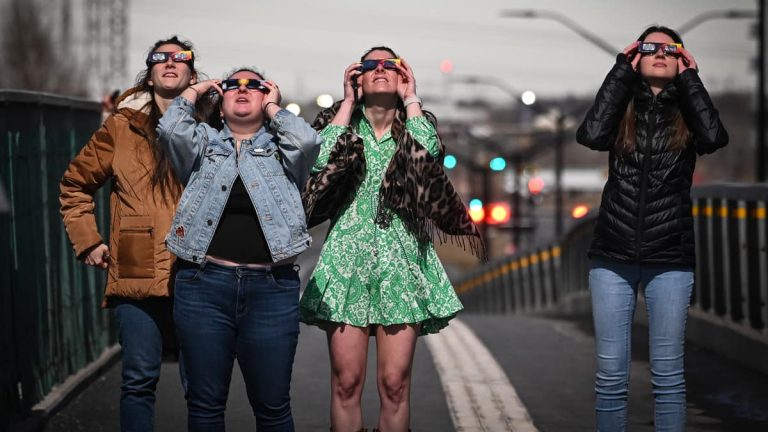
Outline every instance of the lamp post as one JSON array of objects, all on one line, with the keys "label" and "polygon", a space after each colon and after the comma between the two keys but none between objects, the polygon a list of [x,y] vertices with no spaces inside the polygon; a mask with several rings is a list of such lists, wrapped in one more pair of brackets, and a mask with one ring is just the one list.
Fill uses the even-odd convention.
[{"label": "lamp post", "polygon": [[[755,176],[757,181],[763,182],[768,180],[768,170],[766,166],[766,158],[768,154],[766,147],[766,131],[765,124],[766,120],[765,93],[765,53],[766,49],[765,40],[765,0],[757,0],[757,13],[749,10],[738,10],[734,9],[706,11],[695,16],[677,28],[679,34],[684,34],[706,21],[714,19],[740,19],[757,18],[757,35],[758,41],[757,68],[758,80],[757,84],[756,145],[756,161]],[[569,18],[559,13],[551,11],[530,9],[505,9],[500,12],[501,17],[547,19],[556,21],[572,30],[602,50],[613,56],[619,51],[601,38]]]},{"label": "lamp post", "polygon": [[[556,239],[563,234],[564,223],[563,212],[563,198],[562,175],[564,167],[564,148],[566,115],[558,110],[556,114],[554,125],[555,141],[554,145],[555,159],[554,174],[555,172],[554,191],[554,228]],[[461,75],[451,77],[451,82],[459,82],[467,84],[481,84],[490,85],[500,89],[516,100],[521,100],[523,104],[536,113],[543,114],[542,109],[535,105],[536,95],[530,91],[521,92],[502,80],[489,76]],[[522,160],[518,154],[515,164],[515,192],[511,206],[512,210],[513,226],[518,226],[520,210],[519,190]],[[513,231],[513,243],[517,246],[518,237]]]},{"label": "lamp post", "polygon": [[567,27],[579,35],[610,55],[614,56],[621,51],[615,48],[610,44],[600,37],[564,15],[553,11],[528,9],[505,9],[500,12],[500,16],[514,18],[528,18],[547,19],[556,21]]},{"label": "lamp post", "polygon": [[757,12],[750,10],[715,10],[703,12],[684,23],[677,28],[679,34],[683,35],[704,22],[715,19],[750,19],[757,18],[757,96],[756,133],[756,154],[755,179],[759,182],[765,182],[768,178],[768,173],[766,169],[766,135],[765,120],[766,116],[765,95],[765,0],[757,0]]},{"label": "lamp post", "polygon": [[[716,10],[706,11],[695,16],[676,28],[677,32],[681,35],[685,34],[705,21],[716,19],[747,19],[756,17],[755,11],[747,10],[732,10]],[[762,2],[758,0],[758,6]]]},{"label": "lamp post", "polygon": [[[521,101],[525,105],[535,109],[532,105],[535,100],[535,96],[533,92],[529,91],[522,92],[502,80],[492,76],[468,75],[453,75],[448,82],[476,85],[488,85],[499,89],[515,100]],[[511,237],[512,243],[516,249],[520,240],[520,235],[518,231],[522,213],[520,196],[521,192],[521,182],[523,158],[520,154],[513,155],[514,174],[514,191],[511,202],[511,215],[512,222]],[[488,190],[490,184],[490,180],[485,169],[482,179],[483,179],[484,190]],[[483,202],[488,202],[489,197]]]},{"label": "lamp post", "polygon": [[520,98],[521,92],[501,79],[492,76],[478,75],[452,75],[448,77],[448,83],[460,83],[477,85],[477,84],[493,86],[501,90],[512,98],[516,100]]}]

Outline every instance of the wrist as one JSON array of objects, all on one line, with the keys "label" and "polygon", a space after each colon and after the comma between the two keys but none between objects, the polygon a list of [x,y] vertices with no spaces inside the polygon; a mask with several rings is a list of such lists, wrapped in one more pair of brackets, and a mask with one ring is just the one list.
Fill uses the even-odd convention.
[{"label": "wrist", "polygon": [[266,111],[269,109],[270,105],[274,104],[277,108],[278,110],[282,109],[278,103],[274,101],[270,101],[263,105],[263,110]]},{"label": "wrist", "polygon": [[405,107],[407,107],[412,104],[416,103],[417,104],[421,107],[422,106],[422,102],[421,98],[420,98],[414,94],[414,95],[409,96],[403,98],[403,103]]}]

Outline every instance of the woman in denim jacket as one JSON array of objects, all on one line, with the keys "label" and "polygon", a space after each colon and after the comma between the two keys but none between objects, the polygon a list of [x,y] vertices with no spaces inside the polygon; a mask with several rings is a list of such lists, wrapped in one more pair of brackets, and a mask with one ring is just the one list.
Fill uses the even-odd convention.
[{"label": "woman in denim jacket", "polygon": [[[229,75],[224,81],[210,80],[191,86],[176,99],[160,121],[158,134],[185,189],[166,241],[169,250],[181,259],[175,283],[175,321],[188,381],[187,398],[189,430],[224,430],[224,414],[234,358],[238,359],[259,431],[294,431],[289,392],[292,368],[299,332],[298,299],[300,282],[293,260],[310,242],[299,192],[319,151],[320,138],[308,124],[279,106],[280,94],[278,86],[252,69],[242,68]],[[225,124],[221,131],[194,120],[193,113],[195,99],[212,90],[222,95],[220,112]]]}]

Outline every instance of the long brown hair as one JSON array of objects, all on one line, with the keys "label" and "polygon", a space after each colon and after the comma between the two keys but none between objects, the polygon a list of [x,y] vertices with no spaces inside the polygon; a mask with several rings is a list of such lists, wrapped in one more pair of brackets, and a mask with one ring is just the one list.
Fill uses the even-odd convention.
[{"label": "long brown hair", "polygon": [[[399,143],[404,135],[405,130],[404,128],[406,117],[406,111],[402,101],[398,96],[397,101],[397,112],[396,116],[399,121],[393,121],[390,131],[392,138]],[[392,56],[392,58],[400,58],[394,51],[394,50],[386,46],[376,46],[369,49],[361,56],[360,61],[362,62],[368,55],[374,51],[380,50],[389,52]],[[431,112],[424,111],[425,116],[426,116],[436,124],[436,119]],[[360,104],[365,105],[365,95],[363,94],[360,100]]]},{"label": "long brown hair", "polygon": [[[182,188],[181,184],[172,168],[169,158],[158,141],[156,131],[162,113],[155,100],[153,89],[149,83],[151,79],[152,63],[147,63],[147,67],[137,75],[135,86],[138,92],[146,92],[151,98],[141,110],[147,112],[149,119],[142,131],[146,136],[154,161],[154,169],[149,172],[151,176],[150,182],[153,189],[158,190],[163,200],[175,202],[180,197]],[[185,50],[193,51],[193,59],[187,63],[193,76],[199,80],[201,75],[195,68],[194,63],[196,54],[191,43],[180,39],[175,35],[167,39],[158,40],[148,51],[153,52],[162,45],[169,44],[175,45]],[[196,104],[196,119],[204,121],[211,115],[212,95],[201,95]]]},{"label": "long brown hair", "polygon": [[[626,154],[634,152],[636,147],[636,113],[634,105],[634,100],[630,100],[624,116],[619,125],[617,137],[615,143],[615,151]],[[671,137],[668,143],[667,150],[679,150],[684,148],[689,142],[692,136],[683,118],[681,112],[677,109],[669,127],[672,129]],[[649,27],[638,37],[637,41],[643,41],[649,34],[658,32],[666,34],[677,43],[683,44],[682,38],[677,32],[667,27],[654,25]]]}]

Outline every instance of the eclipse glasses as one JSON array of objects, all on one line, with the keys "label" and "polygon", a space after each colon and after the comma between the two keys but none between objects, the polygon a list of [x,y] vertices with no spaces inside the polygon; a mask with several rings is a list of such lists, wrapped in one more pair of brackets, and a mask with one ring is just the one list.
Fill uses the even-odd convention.
[{"label": "eclipse glasses", "polygon": [[358,68],[359,71],[364,72],[376,69],[379,65],[382,65],[384,69],[397,70],[397,65],[401,65],[401,60],[398,58],[392,58],[390,59],[368,60],[363,60]]},{"label": "eclipse glasses", "polygon": [[232,79],[223,80],[221,83],[221,87],[224,92],[232,90],[237,89],[242,85],[249,89],[254,90],[267,91],[267,87],[264,86],[262,80],[257,79],[239,78],[240,79],[230,78]]},{"label": "eclipse glasses", "polygon": [[149,53],[146,61],[147,65],[166,62],[170,58],[174,62],[188,62],[193,60],[193,53],[189,49],[184,51],[170,52],[153,52]]},{"label": "eclipse glasses", "polygon": [[664,54],[679,55],[683,47],[683,45],[679,43],[668,43],[646,42],[641,42],[638,46],[638,52],[642,54],[655,54],[661,49]]}]

